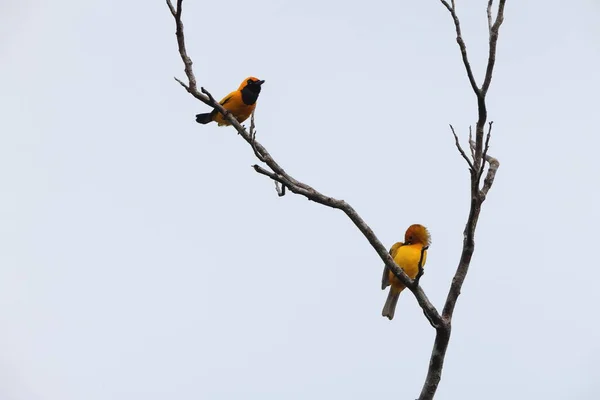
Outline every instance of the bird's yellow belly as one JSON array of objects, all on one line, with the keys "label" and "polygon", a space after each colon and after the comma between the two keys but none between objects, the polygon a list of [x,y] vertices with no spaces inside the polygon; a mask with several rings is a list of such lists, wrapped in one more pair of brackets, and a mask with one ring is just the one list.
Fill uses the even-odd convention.
[{"label": "bird's yellow belly", "polygon": [[[398,250],[394,258],[394,260],[399,267],[403,269],[406,274],[412,279],[414,279],[418,273],[418,266],[421,255],[421,245],[409,245],[405,246],[401,246]],[[398,288],[404,288],[404,286],[390,270],[389,275],[390,284]],[[422,265],[424,267],[427,257],[427,251],[424,251]]]}]

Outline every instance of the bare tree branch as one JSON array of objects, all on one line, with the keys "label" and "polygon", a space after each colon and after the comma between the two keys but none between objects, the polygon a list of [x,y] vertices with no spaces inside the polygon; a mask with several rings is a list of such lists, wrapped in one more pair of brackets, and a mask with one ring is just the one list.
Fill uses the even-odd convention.
[{"label": "bare tree branch", "polygon": [[[177,12],[177,11],[172,4],[170,0],[166,0],[166,2],[168,6],[173,17],[177,18],[180,17],[180,13],[178,17]],[[178,4],[178,8],[182,7],[180,6],[182,5]]]},{"label": "bare tree branch", "polygon": [[185,67],[184,69],[187,76],[189,80],[189,89],[196,91],[196,81],[193,73],[192,66],[193,65],[192,61],[188,56],[186,51],[185,44],[183,29],[183,24],[181,19],[182,7],[182,0],[177,0],[177,8],[175,9],[172,4],[170,0],[166,0],[169,8],[176,22],[176,35],[178,44],[179,52]]},{"label": "bare tree branch", "polygon": [[283,183],[280,187],[279,182],[275,181],[275,185],[278,196],[281,197],[285,196],[286,192],[286,187]]},{"label": "bare tree branch", "polygon": [[[256,134],[255,119],[255,115],[254,110],[251,115],[251,121],[249,135],[251,139],[250,143],[255,155],[261,162],[265,162],[265,160],[263,156],[259,152],[256,147]],[[285,186],[283,186],[283,192],[284,193],[280,194],[280,198],[281,196],[285,195]],[[279,193],[279,189],[277,189],[279,195]]]},{"label": "bare tree branch", "polygon": [[470,170],[474,170],[473,164],[472,163],[465,153],[461,145],[460,144],[459,139],[452,125],[450,123],[450,127],[455,139],[455,144],[462,157],[463,157],[469,166]]},{"label": "bare tree branch", "polygon": [[[482,159],[483,131],[487,118],[487,109],[485,101],[485,97],[490,86],[495,61],[498,33],[500,26],[503,21],[504,8],[506,0],[500,0],[498,12],[496,19],[490,30],[490,34],[488,60],[484,81],[481,88],[478,87],[470,64],[468,58],[466,45],[463,39],[459,20],[454,7],[450,6],[446,0],[440,0],[443,5],[448,9],[453,19],[457,35],[456,39],[460,49],[465,69],[473,90],[477,98],[478,110],[479,117],[476,126],[475,137],[476,135],[476,146],[473,164],[479,169],[482,165]],[[491,18],[491,1],[488,0],[488,18]]]},{"label": "bare tree branch", "polygon": [[492,10],[493,0],[488,0],[487,10],[488,26],[488,32],[491,39],[492,23]]},{"label": "bare tree branch", "polygon": [[[489,149],[489,144],[491,136],[491,132],[493,124],[493,120],[488,123],[488,132],[486,136],[486,139],[483,152],[483,163],[486,161],[487,153]],[[479,183],[481,180],[481,178],[485,169],[485,165],[483,164],[482,164],[479,170],[478,181]]]},{"label": "bare tree branch", "polygon": [[249,133],[252,140],[254,141],[256,139],[256,135],[255,116],[255,111],[253,111],[251,115],[251,121]]},{"label": "bare tree branch", "polygon": [[[177,0],[177,10],[171,12],[175,19],[177,29],[176,33],[180,54],[185,66],[185,72],[189,82],[188,86],[177,80],[191,95],[217,110],[236,130],[240,135],[253,149],[257,157],[269,167],[271,171],[257,165],[253,166],[254,170],[260,174],[264,175],[286,187],[292,192],[303,196],[320,204],[343,211],[364,235],[386,265],[394,274],[414,295],[433,327],[437,327],[442,325],[441,315],[429,300],[420,286],[414,284],[402,269],[396,265],[387,250],[375,235],[372,230],[352,207],[344,201],[327,196],[319,192],[310,186],[297,180],[288,174],[273,158],[263,145],[256,141],[237,120],[218,103],[208,91],[202,88],[202,93],[198,93],[194,74],[191,67],[192,63],[187,54],[181,19],[181,6],[182,0]],[[170,9],[174,10],[171,1],[167,0]]]},{"label": "bare tree branch", "polygon": [[[488,0],[488,6],[487,10],[489,34],[490,35],[488,61],[484,81],[481,88],[477,87],[467,56],[466,47],[461,37],[460,24],[453,5],[451,8],[445,0],[441,0],[442,4],[450,11],[456,27],[457,39],[465,67],[469,80],[477,98],[478,118],[475,131],[475,140],[473,140],[471,126],[469,130],[469,146],[474,162],[470,164],[471,194],[471,201],[468,219],[464,231],[463,247],[457,269],[451,284],[442,312],[443,324],[438,326],[430,360],[428,371],[420,396],[418,400],[430,400],[434,397],[441,378],[445,356],[448,346],[451,333],[451,323],[454,310],[470,265],[475,246],[474,237],[482,205],[492,185],[499,166],[498,160],[488,155],[489,143],[491,135],[492,123],[490,122],[487,136],[484,145],[484,127],[487,120],[487,114],[486,95],[491,82],[495,61],[499,27],[502,23],[504,10],[505,0],[500,0],[496,21],[492,24],[491,10],[494,0]],[[480,184],[486,161],[490,165],[482,189]],[[456,142],[458,148],[458,137],[453,130]],[[465,159],[464,151],[459,150]]]},{"label": "bare tree branch", "polygon": [[483,84],[481,90],[482,95],[485,96],[488,90],[492,79],[493,69],[495,64],[496,52],[499,28],[503,22],[504,18],[504,9],[506,0],[499,0],[499,7],[496,19],[490,30],[489,50],[488,61],[486,72]]},{"label": "bare tree branch", "polygon": [[[472,135],[472,126],[469,126],[469,142],[470,144],[473,140]],[[475,148],[471,146],[470,145],[470,150],[473,161],[475,158]]]},{"label": "bare tree branch", "polygon": [[479,96],[479,89],[472,71],[472,69],[468,58],[466,45],[462,37],[460,22],[458,17],[455,11],[454,2],[452,2],[452,7],[448,2],[444,0],[440,0],[443,5],[447,8],[451,15],[453,19],[455,27],[456,33],[456,40],[459,46],[461,52],[463,63],[465,67],[471,86],[476,95]]}]

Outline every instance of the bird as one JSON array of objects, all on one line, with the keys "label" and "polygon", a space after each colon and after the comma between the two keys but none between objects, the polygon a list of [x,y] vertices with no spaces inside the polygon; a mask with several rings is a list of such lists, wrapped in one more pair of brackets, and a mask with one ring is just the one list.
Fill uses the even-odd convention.
[{"label": "bird", "polygon": [[[255,109],[257,100],[261,90],[261,86],[265,81],[251,76],[247,78],[242,82],[237,90],[232,92],[223,98],[219,103],[241,123],[245,121],[252,113]],[[226,126],[231,125],[229,121],[225,119],[223,115],[215,109],[209,113],[196,114],[196,122],[202,124],[206,124],[213,121],[217,122],[218,126]]]},{"label": "bird", "polygon": [[[431,244],[431,238],[428,230],[423,225],[417,224],[413,224],[406,230],[405,235],[404,242],[397,242],[390,248],[389,253],[399,267],[413,280],[417,275],[419,270],[419,261],[421,261],[421,266],[424,267],[427,256],[427,248],[422,252],[423,248]],[[393,319],[397,302],[401,293],[405,288],[404,284],[385,266],[382,278],[382,291],[389,285],[390,289],[382,311],[382,316],[386,317],[390,320]]]}]

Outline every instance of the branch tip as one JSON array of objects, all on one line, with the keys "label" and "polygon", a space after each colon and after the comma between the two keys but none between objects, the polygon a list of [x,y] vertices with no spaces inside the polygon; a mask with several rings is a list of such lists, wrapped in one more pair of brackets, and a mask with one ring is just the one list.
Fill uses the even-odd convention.
[{"label": "branch tip", "polygon": [[493,0],[488,0],[487,10],[488,28],[490,38],[491,38],[492,32],[492,10]]},{"label": "branch tip", "polygon": [[170,0],[166,0],[166,2],[170,10],[171,14],[175,17],[177,13],[173,5]]}]

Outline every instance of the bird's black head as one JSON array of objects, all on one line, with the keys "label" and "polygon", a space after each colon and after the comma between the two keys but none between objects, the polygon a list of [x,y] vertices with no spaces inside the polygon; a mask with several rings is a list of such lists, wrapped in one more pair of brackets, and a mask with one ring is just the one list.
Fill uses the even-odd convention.
[{"label": "bird's black head", "polygon": [[248,77],[240,86],[240,90],[242,93],[242,99],[245,104],[250,105],[256,102],[261,90],[261,85],[266,81],[260,80],[254,77]]}]

